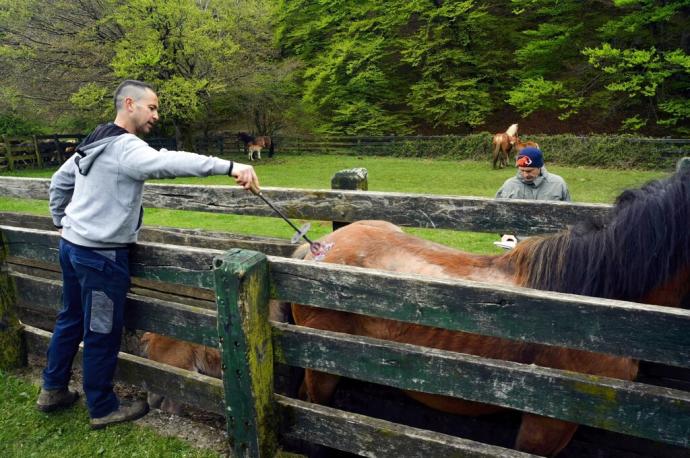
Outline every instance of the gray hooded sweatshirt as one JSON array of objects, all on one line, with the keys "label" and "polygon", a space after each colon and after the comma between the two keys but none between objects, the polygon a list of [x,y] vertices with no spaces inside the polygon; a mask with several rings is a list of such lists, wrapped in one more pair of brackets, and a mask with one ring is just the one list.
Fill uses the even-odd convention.
[{"label": "gray hooded sweatshirt", "polygon": [[[55,226],[62,229],[62,238],[77,245],[94,248],[104,248],[121,247],[136,242],[142,216],[142,196],[145,180],[151,178],[164,178],[180,176],[203,176],[228,174],[231,161],[180,151],[156,150],[133,134],[123,133],[119,135],[105,137],[79,147],[77,152],[64,163],[52,177],[49,191],[50,209]],[[113,123],[99,127],[112,131]]]}]

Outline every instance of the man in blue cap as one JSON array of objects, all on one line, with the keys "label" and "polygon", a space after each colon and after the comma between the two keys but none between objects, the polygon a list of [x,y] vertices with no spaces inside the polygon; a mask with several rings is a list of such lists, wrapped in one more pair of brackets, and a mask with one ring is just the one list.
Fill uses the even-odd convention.
[{"label": "man in blue cap", "polygon": [[[544,164],[542,151],[537,147],[530,146],[523,149],[517,156],[516,163],[518,170],[517,174],[505,181],[496,194],[496,198],[566,201],[572,201],[567,186],[562,177],[547,172]],[[495,245],[507,249],[513,248],[521,238],[511,234],[505,234]]]},{"label": "man in blue cap", "polygon": [[496,194],[496,198],[567,201],[572,201],[567,186],[562,177],[548,172],[544,166],[543,153],[539,148],[530,146],[523,149],[517,157],[516,164],[518,170],[517,175],[506,180]]}]

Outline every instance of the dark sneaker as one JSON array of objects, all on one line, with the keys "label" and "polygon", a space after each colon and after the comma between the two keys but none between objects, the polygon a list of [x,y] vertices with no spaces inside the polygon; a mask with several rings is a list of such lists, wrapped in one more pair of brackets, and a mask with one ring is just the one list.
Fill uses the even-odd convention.
[{"label": "dark sneaker", "polygon": [[146,415],[149,411],[149,404],[145,401],[137,401],[131,404],[123,402],[117,410],[103,417],[93,418],[90,421],[90,425],[91,429],[100,429],[111,425],[138,419]]},{"label": "dark sneaker", "polygon": [[78,392],[69,390],[66,388],[61,389],[51,390],[41,389],[36,405],[38,410],[44,412],[50,412],[69,407],[75,403],[79,396]]}]

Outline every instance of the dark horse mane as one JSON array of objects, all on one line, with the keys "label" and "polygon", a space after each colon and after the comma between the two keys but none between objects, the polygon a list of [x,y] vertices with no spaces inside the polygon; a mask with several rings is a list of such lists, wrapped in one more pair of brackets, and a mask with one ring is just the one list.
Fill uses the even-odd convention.
[{"label": "dark horse mane", "polygon": [[523,278],[526,287],[592,296],[635,301],[640,299],[653,289],[669,281],[679,269],[690,264],[690,173],[686,170],[675,174],[668,179],[651,182],[639,189],[626,190],[617,199],[614,207],[607,217],[586,221],[553,236],[531,238],[520,244],[508,255],[516,267],[518,278]]}]

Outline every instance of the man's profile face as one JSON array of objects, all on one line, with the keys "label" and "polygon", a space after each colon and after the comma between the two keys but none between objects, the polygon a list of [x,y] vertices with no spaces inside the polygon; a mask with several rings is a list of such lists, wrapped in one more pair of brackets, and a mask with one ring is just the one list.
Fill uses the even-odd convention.
[{"label": "man's profile face", "polygon": [[147,89],[142,97],[138,100],[131,100],[132,108],[131,114],[130,114],[136,134],[147,134],[153,127],[159,118],[158,111],[158,96],[152,91]]},{"label": "man's profile face", "polygon": [[540,172],[540,168],[532,167],[518,167],[521,178],[526,182],[532,182],[539,176]]}]

